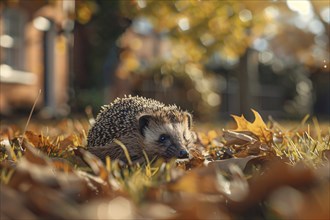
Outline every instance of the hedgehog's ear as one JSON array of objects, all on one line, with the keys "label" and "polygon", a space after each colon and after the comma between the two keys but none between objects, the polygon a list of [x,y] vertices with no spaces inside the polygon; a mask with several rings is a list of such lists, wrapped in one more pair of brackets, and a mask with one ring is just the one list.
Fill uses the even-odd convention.
[{"label": "hedgehog's ear", "polygon": [[184,117],[184,120],[187,125],[190,130],[192,126],[192,115],[190,113],[186,112],[183,113]]},{"label": "hedgehog's ear", "polygon": [[150,115],[143,115],[141,116],[140,116],[138,120],[139,128],[140,133],[144,136],[144,131],[146,127],[147,127],[149,123],[152,118],[152,116]]}]

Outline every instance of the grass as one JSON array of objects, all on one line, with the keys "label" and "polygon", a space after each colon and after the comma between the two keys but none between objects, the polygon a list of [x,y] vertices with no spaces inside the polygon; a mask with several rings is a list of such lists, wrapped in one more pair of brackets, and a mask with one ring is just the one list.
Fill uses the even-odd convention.
[{"label": "grass", "polygon": [[[126,164],[107,158],[104,164],[84,148],[90,119],[64,119],[55,123],[38,123],[31,120],[27,127],[2,122],[0,132],[1,197],[5,202],[1,207],[1,216],[8,219],[21,219],[29,217],[37,219],[51,218],[58,219],[190,219],[249,219],[253,218],[264,219],[329,219],[329,189],[330,127],[329,123],[319,123],[316,118],[305,117],[300,123],[281,123],[271,120],[265,124],[255,111],[256,120],[250,123],[242,117],[236,117],[237,129],[229,129],[225,126],[215,126],[198,133],[196,148],[189,160],[178,162],[174,160],[167,163],[161,160],[143,165],[130,163]],[[128,149],[118,141],[123,150]]]}]

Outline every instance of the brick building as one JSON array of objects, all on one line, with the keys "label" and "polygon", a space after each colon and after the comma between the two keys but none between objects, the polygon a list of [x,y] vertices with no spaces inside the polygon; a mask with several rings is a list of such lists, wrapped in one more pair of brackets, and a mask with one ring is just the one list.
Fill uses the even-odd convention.
[{"label": "brick building", "polygon": [[49,115],[62,115],[68,112],[69,108],[67,104],[68,100],[69,77],[71,62],[69,54],[71,49],[71,33],[74,23],[70,18],[74,10],[74,1],[67,1],[63,0],[51,1],[38,0],[30,1],[17,0],[13,1],[5,1],[0,3],[0,113],[3,115],[10,114],[13,109],[21,109],[31,108],[40,90],[41,94],[37,103],[37,108],[43,110]]}]

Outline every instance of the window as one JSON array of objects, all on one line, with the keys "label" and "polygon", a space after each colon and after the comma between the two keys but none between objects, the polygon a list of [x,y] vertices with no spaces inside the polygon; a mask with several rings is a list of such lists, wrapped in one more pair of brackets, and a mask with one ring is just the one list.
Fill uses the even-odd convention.
[{"label": "window", "polygon": [[26,15],[23,10],[15,8],[5,8],[3,12],[1,24],[2,28],[0,32],[0,41],[1,53],[0,58],[1,64],[7,65],[16,70],[21,70],[21,71],[25,70],[25,55],[24,36],[24,32],[26,21]]},{"label": "window", "polygon": [[0,82],[8,83],[12,83],[29,84],[27,85],[35,84],[36,80],[35,74],[25,71],[25,28],[27,21],[27,17],[25,13],[22,9],[14,8],[5,8],[1,16],[0,21]]}]

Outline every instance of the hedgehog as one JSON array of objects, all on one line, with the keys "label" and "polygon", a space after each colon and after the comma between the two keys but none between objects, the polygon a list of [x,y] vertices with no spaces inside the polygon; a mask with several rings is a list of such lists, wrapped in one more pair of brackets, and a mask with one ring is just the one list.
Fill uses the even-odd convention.
[{"label": "hedgehog", "polygon": [[196,139],[196,135],[192,130],[192,117],[190,113],[182,110],[175,105],[167,105],[153,99],[130,95],[123,98],[118,98],[108,105],[103,106],[94,123],[90,129],[87,138],[87,149],[104,161],[107,155],[112,159],[117,159],[127,163],[129,162],[124,150],[119,141],[125,146],[129,154],[131,161],[135,163],[144,163],[147,159],[152,162],[162,157],[166,161],[175,158],[184,159],[189,157],[188,149],[192,147]]}]

